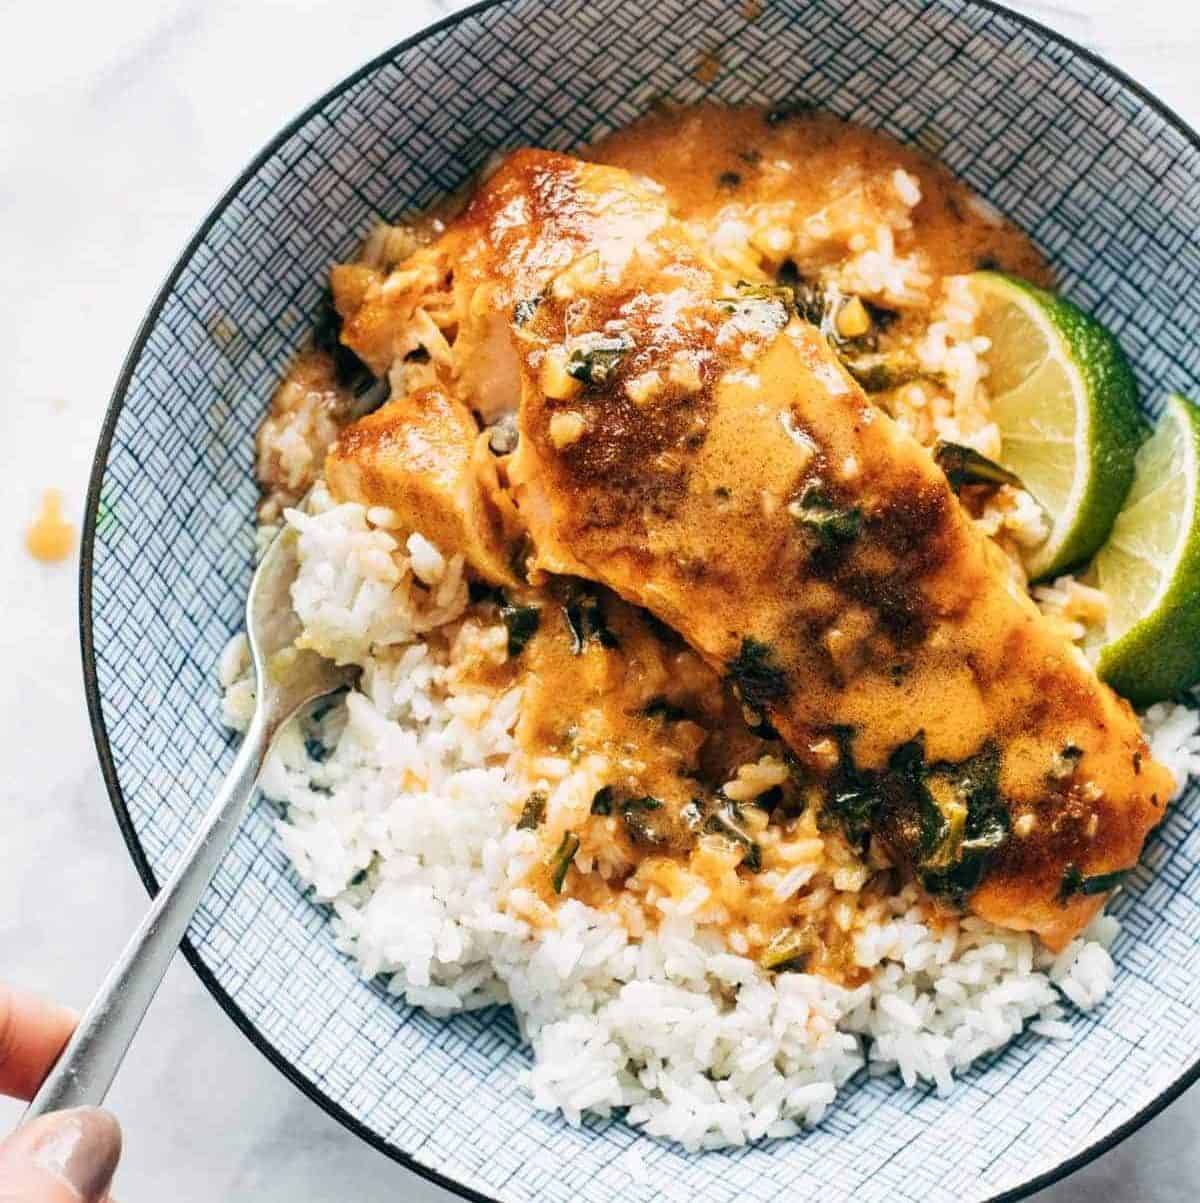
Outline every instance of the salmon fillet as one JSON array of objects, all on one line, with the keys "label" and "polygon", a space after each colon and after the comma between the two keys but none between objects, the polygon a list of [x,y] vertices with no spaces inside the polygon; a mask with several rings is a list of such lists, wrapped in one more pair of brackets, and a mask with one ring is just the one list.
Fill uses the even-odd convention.
[{"label": "salmon fillet", "polygon": [[[726,278],[650,181],[546,151],[512,154],[437,242],[416,254],[399,286],[359,280],[342,300],[347,345],[378,365],[400,350],[394,332],[418,310],[452,312],[457,336],[447,361],[450,386],[483,423],[517,406],[519,443],[497,463],[499,486],[510,490],[532,550],[511,546],[526,574],[569,574],[601,583],[669,625],[734,685],[753,721],[767,720],[786,741],[821,813],[855,839],[875,839],[935,897],[1007,928],[1033,931],[1056,950],[1088,924],[1120,872],[1133,864],[1174,789],[1171,774],[1151,757],[1131,707],[1100,682],[1082,654],[1039,614],[1005,556],[976,529],[929,452],[871,403],[781,289]],[[345,469],[358,455],[353,427],[334,452],[331,486],[343,496],[387,505],[414,470],[400,442],[372,449],[370,473]],[[496,553],[478,567],[494,579]]]}]

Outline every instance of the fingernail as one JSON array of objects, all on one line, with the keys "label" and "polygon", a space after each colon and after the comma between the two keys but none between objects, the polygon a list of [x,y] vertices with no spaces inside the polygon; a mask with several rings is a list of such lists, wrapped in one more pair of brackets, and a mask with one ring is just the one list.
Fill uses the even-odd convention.
[{"label": "fingernail", "polygon": [[83,1203],[101,1203],[112,1181],[121,1154],[121,1132],[116,1119],[106,1111],[91,1107],[69,1110],[44,1116],[17,1131],[12,1141],[33,1164],[73,1188]]}]

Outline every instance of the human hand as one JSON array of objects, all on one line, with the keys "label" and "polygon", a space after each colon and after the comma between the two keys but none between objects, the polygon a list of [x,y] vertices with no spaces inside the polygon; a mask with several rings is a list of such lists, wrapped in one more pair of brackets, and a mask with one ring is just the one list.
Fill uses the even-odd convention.
[{"label": "human hand", "polygon": [[[117,1122],[108,1112],[94,1108],[79,1108],[42,1116],[14,1132],[0,1143],[0,1203],[103,1203],[121,1152],[121,1134]],[[31,1098],[72,1033],[77,1019],[72,1012],[24,992],[0,984],[0,1093],[23,1099]]]}]

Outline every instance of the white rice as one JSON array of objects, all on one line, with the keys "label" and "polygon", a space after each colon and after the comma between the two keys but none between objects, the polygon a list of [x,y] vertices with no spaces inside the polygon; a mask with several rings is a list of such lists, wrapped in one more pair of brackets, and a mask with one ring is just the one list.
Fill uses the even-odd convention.
[{"label": "white rice", "polygon": [[[461,556],[448,557],[418,534],[402,542],[386,528],[388,515],[332,503],[318,490],[311,514],[287,513],[299,533],[302,568],[293,594],[307,645],[334,659],[363,665],[360,688],[287,730],[263,780],[264,793],[283,807],[278,833],[300,877],[331,910],[335,941],[367,978],[383,977],[392,992],[439,1015],[499,1002],[511,1003],[536,1056],[527,1082],[534,1105],[578,1122],[585,1111],[605,1115],[620,1107],[643,1131],[696,1150],[791,1134],[819,1122],[840,1089],[862,1068],[950,1091],[955,1074],[1028,1027],[1050,1040],[1071,1037],[1075,1012],[1099,1005],[1112,983],[1115,920],[1103,916],[1057,957],[1044,952],[1030,936],[997,929],[975,918],[935,922],[910,886],[856,935],[855,956],[870,980],[851,990],[809,973],[768,974],[699,918],[703,895],[661,904],[659,925],[632,924],[568,898],[547,919],[521,880],[540,855],[535,832],[515,830],[510,817],[525,788],[515,772],[519,687],[498,694],[463,684],[455,664],[488,643],[476,630],[471,653],[459,619],[468,603]],[[1181,706],[1159,705],[1145,716],[1153,753],[1183,777],[1200,766],[1196,715]],[[253,705],[244,638],[238,637],[221,660],[225,721],[244,727]],[[777,778],[777,765],[768,757],[738,773],[748,789]],[[801,864],[774,886],[783,898],[801,888],[814,870]],[[555,795],[571,793],[574,770],[564,764]]]}]

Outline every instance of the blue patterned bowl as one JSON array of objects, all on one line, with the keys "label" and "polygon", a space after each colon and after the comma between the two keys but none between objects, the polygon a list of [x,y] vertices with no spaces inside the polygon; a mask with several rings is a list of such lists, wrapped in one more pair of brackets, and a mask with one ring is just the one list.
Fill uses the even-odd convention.
[{"label": "blue patterned bowl", "polygon": [[[659,97],[763,103],[796,96],[929,149],[1032,234],[1049,254],[1068,292],[1116,332],[1134,361],[1151,412],[1167,389],[1195,390],[1200,370],[1200,141],[1154,99],[1091,55],[993,5],[962,0],[767,0],[759,13],[729,0],[511,0],[480,5],[383,54],[304,112],[268,146],[215,207],[170,274],[130,351],[103,430],[91,484],[82,568],[83,644],[89,703],[104,774],[132,854],[149,889],[178,855],[234,751],[219,718],[214,664],[240,619],[252,561],[252,435],[275,380],[309,329],[329,263],[348,254],[373,220],[427,204],[468,177],[494,148],[530,144],[567,148],[628,122]],[[268,807],[251,814],[195,919],[186,953],[205,983],[248,1037],[305,1092],[374,1146],[469,1198],[610,1201],[616,1199],[936,1201],[1017,1198],[1071,1170],[1132,1131],[1200,1075],[1200,800],[1192,790],[1149,842],[1142,868],[1115,906],[1123,922],[1114,992],[1099,1012],[1076,1018],[1072,1042],[1024,1038],[969,1072],[945,1100],[880,1078],[849,1087],[819,1129],[801,1138],[694,1156],[650,1141],[616,1118],[576,1128],[534,1112],[517,1079],[528,1060],[510,1014],[498,1009],[443,1022],[398,1004],[335,951],[322,912],[303,895],[274,836]],[[723,67],[711,82],[696,78],[699,56],[714,51]],[[648,1179],[636,1185],[621,1154],[636,1144]]]}]

